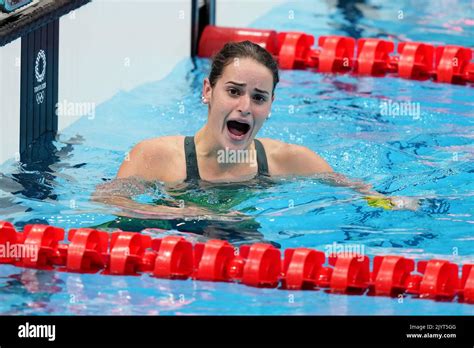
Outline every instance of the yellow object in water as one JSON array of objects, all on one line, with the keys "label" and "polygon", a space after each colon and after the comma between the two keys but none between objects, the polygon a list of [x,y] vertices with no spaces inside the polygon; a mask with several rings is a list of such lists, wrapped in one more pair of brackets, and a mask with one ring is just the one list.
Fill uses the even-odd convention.
[{"label": "yellow object in water", "polygon": [[367,197],[363,197],[367,200],[369,206],[381,208],[388,210],[391,210],[395,206],[389,198],[380,197],[374,196],[365,196]]}]

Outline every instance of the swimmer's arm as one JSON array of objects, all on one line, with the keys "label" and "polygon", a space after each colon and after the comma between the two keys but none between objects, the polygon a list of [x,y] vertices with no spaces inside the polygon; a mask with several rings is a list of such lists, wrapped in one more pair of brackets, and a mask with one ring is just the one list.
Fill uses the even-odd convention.
[{"label": "swimmer's arm", "polygon": [[330,173],[334,172],[331,166],[321,157],[313,151],[306,147],[292,144],[285,144],[282,149],[283,158],[279,160],[283,163],[288,174],[304,176],[323,173]]},{"label": "swimmer's arm", "polygon": [[[127,178],[123,179],[117,179],[104,184],[98,185],[91,199],[96,202],[121,209],[114,213],[120,216],[135,218],[162,219],[171,219],[193,217],[197,217],[209,214],[208,210],[196,206],[178,207],[146,204],[137,202],[132,199],[132,195],[137,195],[146,192],[147,183],[142,180],[135,178]],[[172,204],[176,202],[170,201]]]},{"label": "swimmer's arm", "polygon": [[313,151],[306,147],[292,144],[285,144],[284,148],[282,149],[283,157],[278,160],[285,164],[287,174],[301,176],[315,176],[322,181],[330,185],[337,186],[342,186],[351,188],[363,194],[372,195],[383,196],[382,194],[372,189],[372,186],[361,181],[355,181],[350,179],[339,173],[336,173],[330,165],[320,156]]},{"label": "swimmer's arm", "polygon": [[330,185],[347,187],[364,195],[369,205],[381,207],[388,209],[404,209],[417,210],[419,204],[418,200],[408,197],[393,197],[387,196],[373,189],[371,185],[358,180],[352,180],[340,173],[336,173],[330,165],[321,157],[311,150],[302,146],[290,145],[291,149],[287,150],[287,164],[291,168],[295,175],[301,175],[305,176],[312,175],[317,175],[318,179]]},{"label": "swimmer's arm", "polygon": [[373,189],[372,186],[361,181],[349,179],[342,174],[333,172],[326,175],[321,179],[331,185],[348,187],[364,195],[364,198],[370,206],[390,210],[417,210],[420,206],[420,201],[416,197],[398,196],[387,196]]}]

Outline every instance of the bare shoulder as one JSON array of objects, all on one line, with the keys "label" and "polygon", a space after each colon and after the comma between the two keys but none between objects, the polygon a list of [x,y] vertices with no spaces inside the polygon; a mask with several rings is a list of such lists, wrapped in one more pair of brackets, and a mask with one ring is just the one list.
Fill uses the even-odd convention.
[{"label": "bare shoulder", "polygon": [[136,148],[147,155],[152,156],[157,156],[176,155],[176,150],[182,149],[184,146],[184,136],[162,136],[164,137],[159,137],[145,140],[135,145],[134,149]]},{"label": "bare shoulder", "polygon": [[307,175],[326,172],[332,172],[333,170],[329,164],[319,155],[307,147],[299,145],[286,143],[278,140],[267,138],[261,138],[260,140],[264,146],[269,164],[270,175]]},{"label": "bare shoulder", "polygon": [[180,173],[184,167],[179,165],[184,162],[184,136],[165,136],[144,140],[134,146],[123,162],[117,176],[119,178],[134,176],[142,178],[146,180],[174,181],[180,179]]}]

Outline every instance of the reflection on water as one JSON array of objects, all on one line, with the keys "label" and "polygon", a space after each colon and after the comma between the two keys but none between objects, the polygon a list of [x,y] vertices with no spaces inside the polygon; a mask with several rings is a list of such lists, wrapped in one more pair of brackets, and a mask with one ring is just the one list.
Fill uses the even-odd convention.
[{"label": "reflection on water", "polygon": [[19,272],[8,276],[1,281],[0,296],[4,299],[13,298],[18,300],[13,302],[8,309],[1,312],[4,314],[18,315],[19,314],[24,315],[33,314],[38,312],[49,313],[54,312],[54,309],[48,307],[49,302],[54,294],[62,292],[64,283],[59,278],[56,272],[42,271],[31,269],[24,269]]}]

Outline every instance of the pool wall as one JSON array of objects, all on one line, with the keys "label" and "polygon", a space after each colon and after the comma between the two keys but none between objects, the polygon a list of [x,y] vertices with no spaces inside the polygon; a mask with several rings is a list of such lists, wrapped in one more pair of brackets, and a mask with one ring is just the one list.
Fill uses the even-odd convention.
[{"label": "pool wall", "polygon": [[0,135],[0,164],[12,157],[19,161],[20,125],[20,67],[21,45],[21,38],[16,40],[0,48],[0,116],[1,120]]}]

